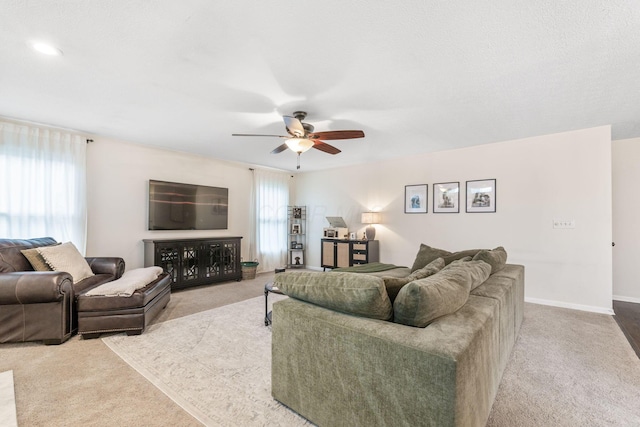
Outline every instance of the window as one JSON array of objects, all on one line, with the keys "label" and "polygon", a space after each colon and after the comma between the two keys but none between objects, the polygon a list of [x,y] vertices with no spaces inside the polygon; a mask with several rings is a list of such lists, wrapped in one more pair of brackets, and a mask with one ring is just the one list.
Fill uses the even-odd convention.
[{"label": "window", "polygon": [[52,237],[59,241],[71,241],[84,253],[86,237],[86,142],[81,136],[68,132],[33,126],[0,121],[0,237],[16,238]]},{"label": "window", "polygon": [[287,207],[289,203],[289,174],[257,170],[254,173],[255,209],[255,238],[256,254],[260,263],[261,271],[268,271],[286,265],[287,249]]}]

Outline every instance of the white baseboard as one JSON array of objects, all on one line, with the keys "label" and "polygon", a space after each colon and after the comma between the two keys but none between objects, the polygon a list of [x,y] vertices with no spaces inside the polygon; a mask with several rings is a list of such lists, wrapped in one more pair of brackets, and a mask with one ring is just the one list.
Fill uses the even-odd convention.
[{"label": "white baseboard", "polygon": [[640,298],[632,297],[621,296],[617,295],[613,295],[613,300],[618,301],[636,303],[640,303]]},{"label": "white baseboard", "polygon": [[615,314],[612,308],[599,307],[593,306],[589,306],[577,304],[548,300],[533,298],[525,298],[525,302],[533,303],[535,304],[552,306],[577,310],[597,313],[611,315]]}]

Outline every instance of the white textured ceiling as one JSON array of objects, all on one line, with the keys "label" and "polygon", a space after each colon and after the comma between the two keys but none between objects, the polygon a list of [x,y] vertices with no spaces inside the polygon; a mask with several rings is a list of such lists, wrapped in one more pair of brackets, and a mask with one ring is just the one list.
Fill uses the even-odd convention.
[{"label": "white textured ceiling", "polygon": [[[201,0],[0,0],[0,115],[70,128],[136,143],[295,171],[295,154],[288,150],[275,156],[269,152],[283,141],[277,138],[231,137],[232,133],[284,134],[282,115],[303,109],[316,130],[363,129],[365,139],[330,142],[343,152],[334,156],[314,150],[302,154],[302,172],[414,154],[611,124],[613,140],[640,136],[640,2],[636,0],[536,0],[446,1],[424,0],[223,1]],[[30,40],[49,40],[65,52],[63,57],[45,57],[29,49]]]}]

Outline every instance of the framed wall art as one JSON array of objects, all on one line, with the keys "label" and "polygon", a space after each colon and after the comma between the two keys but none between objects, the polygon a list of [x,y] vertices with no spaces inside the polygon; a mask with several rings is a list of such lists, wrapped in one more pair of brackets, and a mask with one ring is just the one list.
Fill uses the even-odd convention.
[{"label": "framed wall art", "polygon": [[466,212],[473,213],[480,213],[487,212],[491,213],[496,212],[496,179],[487,179],[481,180],[466,181]]},{"label": "framed wall art", "polygon": [[446,183],[439,183],[433,184],[433,213],[459,213],[459,191],[460,187],[459,182],[448,182]]},{"label": "framed wall art", "polygon": [[405,206],[404,213],[427,213],[427,203],[428,184],[421,184],[419,185],[409,185],[405,186]]}]

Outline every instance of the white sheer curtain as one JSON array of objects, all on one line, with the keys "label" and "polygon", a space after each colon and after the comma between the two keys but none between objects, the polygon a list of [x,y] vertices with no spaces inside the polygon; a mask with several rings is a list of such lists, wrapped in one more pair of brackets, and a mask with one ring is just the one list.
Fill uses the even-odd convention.
[{"label": "white sheer curtain", "polygon": [[52,237],[61,242],[71,241],[84,255],[86,244],[86,141],[82,136],[71,132],[26,124],[8,122],[0,120],[0,237],[17,238]]},{"label": "white sheer curtain", "polygon": [[276,268],[285,266],[287,262],[287,208],[289,201],[289,174],[260,170],[254,170],[254,216],[255,256],[253,246],[250,242],[250,255],[259,261],[259,271],[271,271]]}]

